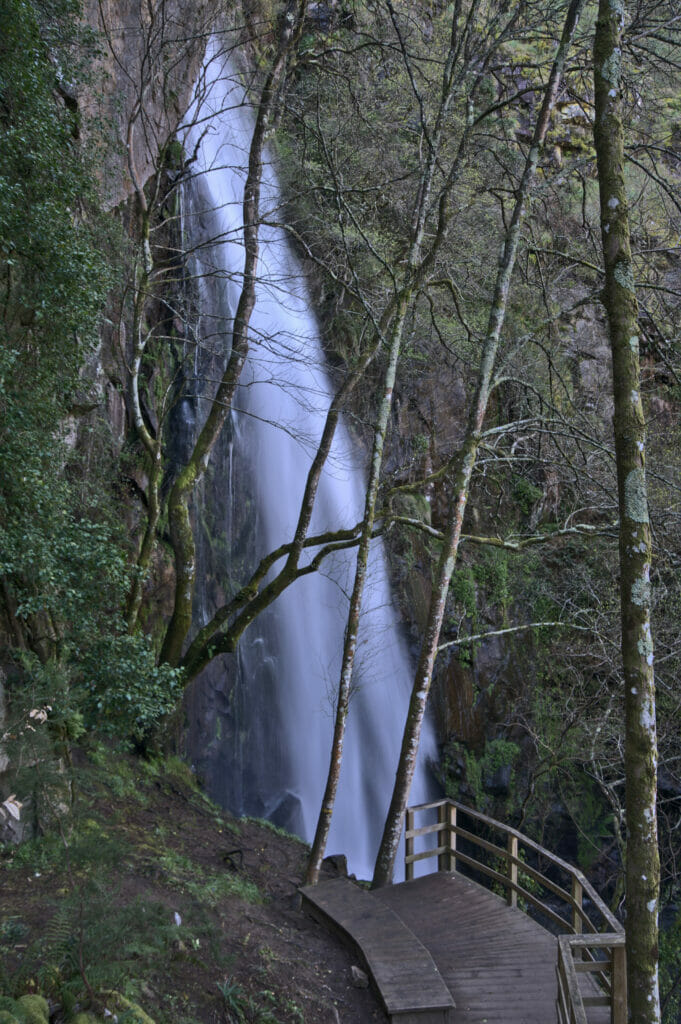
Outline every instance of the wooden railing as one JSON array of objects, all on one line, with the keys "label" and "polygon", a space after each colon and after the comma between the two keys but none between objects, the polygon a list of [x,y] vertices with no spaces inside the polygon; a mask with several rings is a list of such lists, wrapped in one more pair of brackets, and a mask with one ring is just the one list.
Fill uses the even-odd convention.
[{"label": "wooden railing", "polygon": [[[623,927],[580,871],[513,828],[459,803],[447,799],[407,809],[405,841],[405,876],[408,881],[414,877],[414,863],[437,856],[439,871],[455,871],[458,864],[464,865],[472,872],[483,876],[487,886],[504,895],[508,904],[550,922],[550,930],[558,933],[557,983],[557,1024],[589,1024],[588,1008],[592,1006],[610,1006],[611,1024],[626,1024],[627,1012],[625,940]],[[585,993],[580,985],[580,974],[593,973],[598,983],[597,994]],[[435,845],[415,853],[415,839],[428,836],[434,837]],[[437,821],[415,828],[416,816],[429,813],[432,818],[437,811]]]}]

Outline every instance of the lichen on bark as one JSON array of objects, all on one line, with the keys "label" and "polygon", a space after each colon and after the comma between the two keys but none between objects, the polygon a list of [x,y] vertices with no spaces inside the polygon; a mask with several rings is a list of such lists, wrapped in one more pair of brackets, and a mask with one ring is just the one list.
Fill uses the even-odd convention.
[{"label": "lichen on bark", "polygon": [[624,132],[621,108],[621,35],[623,27],[623,6],[613,0],[600,0],[594,44],[595,117],[594,138],[598,166],[605,279],[602,297],[607,312],[613,371],[615,445],[620,519],[619,557],[620,567],[621,647],[624,679],[626,814],[628,832],[626,866],[626,940],[630,1019],[637,1024],[658,1024],[661,1020],[657,968],[658,947],[659,861],[656,820],[656,781],[657,753],[650,575],[652,541],[648,514],[645,472],[645,423],[641,400],[638,334],[638,311],[631,255],[629,218],[624,173]]}]

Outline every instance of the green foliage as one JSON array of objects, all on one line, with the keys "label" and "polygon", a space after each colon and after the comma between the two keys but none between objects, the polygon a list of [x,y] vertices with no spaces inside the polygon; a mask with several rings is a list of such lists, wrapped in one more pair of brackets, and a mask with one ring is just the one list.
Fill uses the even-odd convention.
[{"label": "green foliage", "polygon": [[613,838],[613,816],[611,807],[606,802],[603,794],[592,780],[580,773],[564,785],[563,790],[570,813],[577,827],[577,859],[579,867],[588,873],[602,854],[604,846]]},{"label": "green foliage", "polygon": [[497,738],[486,743],[483,759],[484,770],[488,773],[492,774],[501,768],[514,765],[520,754],[520,747],[514,742],[506,740],[502,738]]},{"label": "green foliage", "polygon": [[[443,775],[446,795],[455,799],[464,798],[464,802],[470,803],[479,810],[490,812],[495,810],[495,800],[489,789],[495,774],[501,768],[510,767],[511,771],[509,785],[512,793],[515,774],[515,766],[520,755],[520,747],[514,742],[499,737],[486,741],[482,753],[478,755],[462,743],[449,744],[442,761]],[[463,772],[459,766],[463,762]]]},{"label": "green foliage", "polygon": [[169,885],[179,891],[188,893],[210,907],[217,907],[226,899],[236,897],[252,904],[262,903],[262,897],[256,885],[238,875],[226,872],[216,873],[200,869],[188,858],[172,850],[166,850],[157,858],[157,862],[163,871]]},{"label": "green foliage", "polygon": [[244,1021],[244,1014],[247,1004],[247,995],[243,987],[238,982],[225,979],[225,981],[217,984],[218,989],[223,998],[225,1009],[230,1016],[237,1021]]},{"label": "green foliage", "polygon": [[512,476],[512,487],[511,491],[512,497],[520,512],[524,516],[529,516],[534,504],[542,497],[543,491],[524,477],[514,473]]},{"label": "green foliage", "polygon": [[[72,408],[92,402],[80,370],[97,340],[98,319],[112,278],[109,241],[98,218],[95,186],[73,105],[55,98],[58,87],[67,97],[93,56],[92,46],[79,26],[79,5],[73,0],[0,0],[0,227],[0,461],[0,571],[5,605],[20,652],[12,693],[14,721],[21,721],[32,707],[50,705],[49,734],[66,742],[97,726],[107,732],[142,737],[175,703],[180,685],[179,673],[157,667],[146,636],[128,636],[120,614],[129,583],[125,549],[128,541],[115,504],[106,434],[90,429],[88,465],[69,437]],[[88,139],[97,137],[89,125]]]},{"label": "green foliage", "polygon": [[83,149],[77,144],[78,120],[66,104],[54,100],[55,87],[62,82],[68,91],[80,71],[75,62],[76,44],[84,41],[79,28],[79,5],[71,0],[29,3],[24,0],[1,0],[0,16],[4,29],[0,49],[0,94],[3,100],[0,121],[0,256],[4,320],[11,337],[23,345],[41,344],[39,376],[54,373],[56,380],[79,368],[81,346],[92,337],[98,312],[104,297],[107,280],[105,263],[94,243],[90,222],[80,214],[95,194],[83,162]]},{"label": "green foliage", "polygon": [[[260,991],[257,998],[249,994],[241,984],[235,980],[226,979],[222,982],[218,982],[217,987],[223,999],[226,1016],[229,1024],[278,1024],[278,1019],[275,1012],[276,1008],[276,998],[275,993],[269,990]],[[284,1008],[293,1019],[303,1021],[300,1010],[295,1003],[288,1001]]]},{"label": "green foliage", "polygon": [[254,823],[280,837],[288,839],[305,846],[305,842],[299,837],[276,825],[272,822],[266,819],[251,817],[245,817],[241,820]]},{"label": "green foliage", "polygon": [[175,941],[183,940],[189,945],[195,936],[189,927],[176,925],[168,908],[162,903],[140,900],[127,904],[92,875],[84,883],[80,892],[72,892],[62,900],[56,913],[47,924],[42,936],[29,945],[24,954],[21,965],[12,978],[13,991],[18,992],[32,980],[42,991],[66,1005],[74,1005],[86,996],[83,973],[93,989],[104,992],[119,988],[135,996],[147,973],[160,958],[168,955]]},{"label": "green foliage", "polygon": [[676,919],[671,927],[660,930],[660,993],[664,1011],[663,1016],[664,1024],[676,1024],[681,1014],[681,947],[681,915],[677,913]]},{"label": "green foliage", "polygon": [[476,563],[474,570],[475,579],[485,590],[487,602],[500,608],[505,612],[510,601],[511,593],[509,582],[509,553],[502,549],[492,547],[484,550],[482,558]]},{"label": "green foliage", "polygon": [[472,567],[468,565],[459,565],[454,570],[450,585],[450,595],[462,608],[466,616],[476,620],[477,607],[475,575]]}]

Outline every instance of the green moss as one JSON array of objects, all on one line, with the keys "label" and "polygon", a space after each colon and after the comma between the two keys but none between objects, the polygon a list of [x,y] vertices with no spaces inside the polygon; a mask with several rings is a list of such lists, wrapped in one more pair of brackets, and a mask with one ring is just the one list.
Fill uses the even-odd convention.
[{"label": "green moss", "polygon": [[36,994],[28,994],[20,997],[17,1002],[23,1013],[26,1024],[48,1024],[49,1016],[49,1007],[47,1001],[43,996]]},{"label": "green moss", "polygon": [[514,501],[522,515],[528,516],[536,502],[542,497],[543,491],[524,477],[517,474],[513,474],[512,481],[512,496]]},{"label": "green moss", "polygon": [[482,559],[474,568],[474,575],[476,580],[485,589],[487,601],[493,605],[497,605],[505,612],[510,599],[510,593],[508,553],[502,549],[492,548],[485,552]]},{"label": "green moss", "polygon": [[463,565],[455,569],[450,584],[450,594],[462,607],[467,617],[476,618],[476,587],[474,574],[471,567]]},{"label": "green moss", "polygon": [[2,1009],[4,1010],[0,1010],[0,1024],[22,1024],[18,1020],[12,1013],[7,1010]]},{"label": "green moss", "polygon": [[255,884],[239,876],[228,873],[202,872],[194,862],[176,851],[166,850],[158,859],[158,864],[162,869],[169,885],[178,891],[188,893],[203,903],[213,908],[217,907],[226,900],[233,896],[252,904],[262,903],[262,895]]},{"label": "green moss", "polygon": [[240,820],[250,822],[270,831],[279,837],[289,839],[303,846],[307,846],[307,844],[297,836],[274,824],[266,819],[251,817],[245,817]]},{"label": "green moss", "polygon": [[102,994],[108,1003],[107,1008],[110,1012],[114,1011],[123,1012],[127,1024],[154,1024],[153,1019],[137,1004],[129,1000],[120,993],[116,991],[110,991]]},{"label": "green moss", "polygon": [[431,521],[431,509],[430,504],[422,494],[414,493],[403,493],[395,496],[392,503],[394,511],[397,515],[403,516],[430,525]]}]

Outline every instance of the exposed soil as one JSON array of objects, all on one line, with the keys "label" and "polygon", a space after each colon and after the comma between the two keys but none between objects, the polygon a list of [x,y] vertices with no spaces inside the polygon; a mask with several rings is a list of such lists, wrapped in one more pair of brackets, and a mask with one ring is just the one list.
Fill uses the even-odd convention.
[{"label": "exposed soil", "polygon": [[298,841],[261,823],[227,817],[199,792],[183,765],[144,766],[132,759],[99,755],[98,767],[81,754],[75,813],[64,815],[50,833],[19,847],[5,848],[0,870],[0,985],[8,995],[40,989],[50,1000],[53,1022],[65,1020],[76,1008],[91,1004],[90,991],[100,1014],[107,1003],[102,994],[113,987],[137,1001],[158,1024],[339,1024],[365,1024],[388,1021],[374,992],[352,985],[351,966],[360,960],[300,909],[300,894],[307,849]]}]

